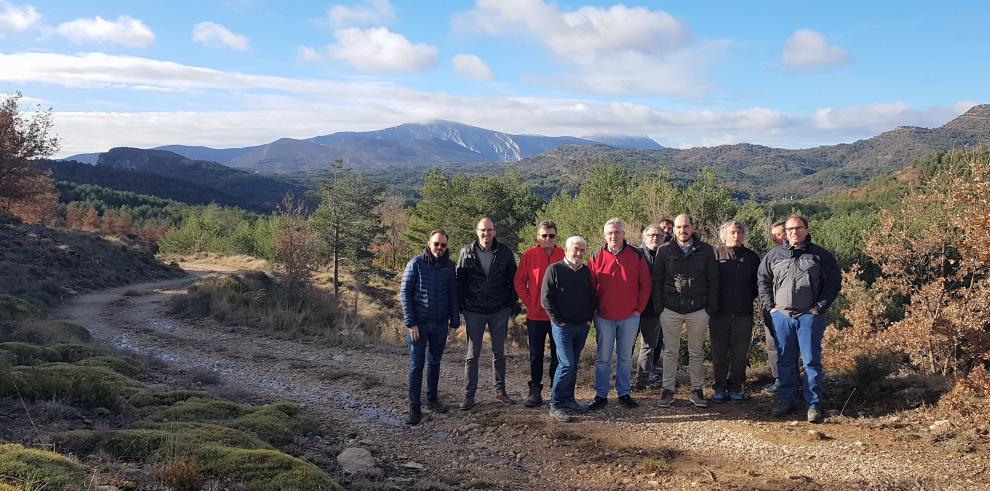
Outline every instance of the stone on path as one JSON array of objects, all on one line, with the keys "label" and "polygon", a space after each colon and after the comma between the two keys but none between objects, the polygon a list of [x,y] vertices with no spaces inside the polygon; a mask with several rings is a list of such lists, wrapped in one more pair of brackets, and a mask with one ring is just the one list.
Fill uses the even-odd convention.
[{"label": "stone on path", "polygon": [[376,461],[371,452],[364,448],[358,447],[352,447],[346,449],[337,456],[337,461],[346,472],[351,474],[368,473],[374,473]]}]

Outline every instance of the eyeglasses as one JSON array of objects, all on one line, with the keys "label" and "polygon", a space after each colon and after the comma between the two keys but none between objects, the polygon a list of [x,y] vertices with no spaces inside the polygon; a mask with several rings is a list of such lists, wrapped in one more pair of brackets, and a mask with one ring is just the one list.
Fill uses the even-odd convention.
[{"label": "eyeglasses", "polygon": [[496,230],[493,228],[488,228],[482,229],[480,228],[476,230],[479,232],[493,232]]},{"label": "eyeglasses", "polygon": [[789,232],[805,229],[807,227],[803,226],[796,226],[794,227],[786,227],[785,230]]},{"label": "eyeglasses", "polygon": [[545,239],[552,239],[556,237],[556,234],[540,234],[539,237]]},{"label": "eyeglasses", "polygon": [[442,249],[448,248],[447,247],[447,243],[434,242],[431,244],[435,247],[438,247]]}]

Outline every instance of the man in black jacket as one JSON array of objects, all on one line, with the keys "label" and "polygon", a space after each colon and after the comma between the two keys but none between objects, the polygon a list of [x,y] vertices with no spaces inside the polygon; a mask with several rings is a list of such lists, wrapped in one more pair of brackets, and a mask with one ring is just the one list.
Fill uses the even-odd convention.
[{"label": "man in black jacket", "polygon": [[[662,350],[661,332],[659,318],[659,314],[655,312],[652,294],[645,310],[641,315],[639,327],[641,338],[640,350],[637,362],[637,375],[634,390],[645,390],[649,382],[654,369],[654,363],[656,359],[655,352]],[[653,273],[655,255],[660,246],[669,241],[660,224],[650,224],[642,232],[642,242],[639,248],[646,260],[651,274]]]},{"label": "man in black jacket", "polygon": [[475,404],[475,395],[478,383],[478,360],[481,352],[484,332],[486,325],[490,333],[493,356],[495,398],[508,405],[516,403],[506,392],[505,382],[506,364],[504,350],[508,321],[517,301],[513,281],[516,270],[516,263],[512,250],[506,245],[495,240],[496,230],[492,220],[486,217],[479,221],[476,228],[477,239],[460,250],[456,274],[458,283],[459,303],[464,315],[468,340],[465,367],[466,388],[464,400],[459,406],[461,410],[471,409]]},{"label": "man in black jacket", "polygon": [[758,271],[759,294],[765,308],[770,310],[778,349],[778,370],[780,385],[777,395],[777,403],[773,410],[774,416],[782,416],[795,408],[798,381],[795,375],[798,353],[804,363],[804,384],[808,421],[817,423],[824,420],[822,404],[824,378],[821,359],[822,341],[826,326],[825,314],[838,295],[841,285],[841,276],[836,260],[831,253],[811,242],[806,218],[794,215],[785,221],[786,243],[774,248],[763,258]]},{"label": "man in black jacket", "polygon": [[715,250],[719,276],[719,300],[717,312],[712,315],[709,324],[714,373],[715,394],[713,400],[718,403],[731,399],[740,403],[744,398],[743,388],[746,378],[746,369],[752,336],[754,300],[757,296],[756,273],[761,259],[756,253],[743,245],[746,231],[742,222],[729,221],[721,225],[719,232],[721,243]]}]

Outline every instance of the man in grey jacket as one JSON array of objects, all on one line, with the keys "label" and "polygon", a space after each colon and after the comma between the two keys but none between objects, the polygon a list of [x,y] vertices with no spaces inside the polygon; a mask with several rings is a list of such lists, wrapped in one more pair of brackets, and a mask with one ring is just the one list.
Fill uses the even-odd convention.
[{"label": "man in grey jacket", "polygon": [[841,284],[840,272],[833,254],[811,242],[807,221],[804,217],[792,215],[785,222],[786,242],[770,251],[763,259],[758,270],[758,291],[765,308],[770,311],[778,349],[778,372],[780,379],[780,387],[773,412],[774,416],[782,416],[795,409],[797,388],[796,365],[799,353],[804,363],[804,376],[805,400],[808,406],[807,421],[816,423],[825,420],[822,405],[824,379],[821,360],[822,342],[826,325],[825,313],[837,297]]}]

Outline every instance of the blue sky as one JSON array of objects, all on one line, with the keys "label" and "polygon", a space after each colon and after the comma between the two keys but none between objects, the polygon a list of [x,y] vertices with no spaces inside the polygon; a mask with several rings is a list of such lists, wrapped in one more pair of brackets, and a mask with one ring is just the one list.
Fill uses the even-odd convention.
[{"label": "blue sky", "polygon": [[977,103],[990,103],[986,78],[990,70],[990,8],[983,2],[865,2],[721,1],[635,2],[488,0],[453,2],[363,0],[338,3],[238,0],[153,2],[0,0],[0,91],[22,91],[26,101],[53,107],[64,155],[123,146],[147,147],[174,143],[228,147],[265,143],[280,137],[304,138],[338,131],[365,130],[441,118],[508,132],[582,136],[594,134],[648,135],[664,146],[682,147],[746,142],[793,148],[854,141],[903,125],[939,126]]}]

